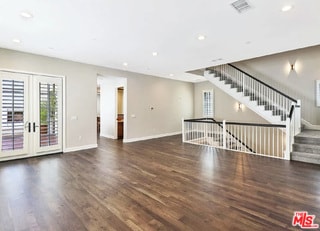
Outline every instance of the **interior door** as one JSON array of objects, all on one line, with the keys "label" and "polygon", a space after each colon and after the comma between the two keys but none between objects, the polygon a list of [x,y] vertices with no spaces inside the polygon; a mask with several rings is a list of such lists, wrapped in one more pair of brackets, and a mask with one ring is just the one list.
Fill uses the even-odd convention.
[{"label": "interior door", "polygon": [[0,127],[1,134],[0,137],[0,160],[19,158],[19,154],[23,157],[62,152],[62,89],[62,78],[37,75],[32,75],[0,71],[0,113],[2,117]]}]

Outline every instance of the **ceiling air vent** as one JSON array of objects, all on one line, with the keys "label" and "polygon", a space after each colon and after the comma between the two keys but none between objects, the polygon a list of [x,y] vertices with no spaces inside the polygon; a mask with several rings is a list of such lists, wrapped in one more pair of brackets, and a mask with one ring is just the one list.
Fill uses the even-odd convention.
[{"label": "ceiling air vent", "polygon": [[239,12],[240,13],[241,13],[251,8],[251,7],[247,1],[245,0],[238,0],[230,4]]}]

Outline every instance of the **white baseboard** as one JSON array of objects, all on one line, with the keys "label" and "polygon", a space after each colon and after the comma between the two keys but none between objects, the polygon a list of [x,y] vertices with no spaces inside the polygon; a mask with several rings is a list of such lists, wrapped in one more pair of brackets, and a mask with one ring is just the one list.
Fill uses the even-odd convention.
[{"label": "white baseboard", "polygon": [[142,137],[137,138],[123,139],[123,142],[126,143],[140,141],[146,140],[159,138],[164,137],[176,135],[182,134],[182,133],[180,130],[179,132],[167,133],[157,135]]},{"label": "white baseboard", "polygon": [[63,151],[64,153],[78,151],[88,149],[96,148],[99,146],[96,144],[91,144],[89,145],[79,146],[75,147],[67,148]]},{"label": "white baseboard", "polygon": [[320,125],[314,125],[307,121],[303,119],[301,119],[301,123],[305,126],[306,129],[316,130],[320,130]]},{"label": "white baseboard", "polygon": [[114,139],[118,139],[114,136],[105,134],[101,133],[100,132],[100,136],[105,138]]}]

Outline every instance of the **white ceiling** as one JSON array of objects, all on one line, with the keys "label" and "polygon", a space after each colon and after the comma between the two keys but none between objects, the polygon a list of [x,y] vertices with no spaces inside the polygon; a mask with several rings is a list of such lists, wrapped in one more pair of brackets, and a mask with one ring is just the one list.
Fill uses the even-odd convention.
[{"label": "white ceiling", "polygon": [[[234,1],[226,0],[0,0],[0,47],[92,64],[146,74],[189,81],[199,81],[199,76],[186,73],[191,70],[280,52],[320,44],[320,0],[248,0],[252,8],[240,14],[230,5]],[[20,16],[20,11],[28,11],[35,16],[30,19],[26,19]],[[287,4],[293,4],[293,10],[282,13],[281,8]],[[206,39],[200,42],[197,38],[200,34],[205,35]],[[21,40],[19,44],[12,42],[15,37]],[[151,56],[154,51],[158,52],[158,56]],[[122,66],[124,62],[128,63],[127,67]]]}]

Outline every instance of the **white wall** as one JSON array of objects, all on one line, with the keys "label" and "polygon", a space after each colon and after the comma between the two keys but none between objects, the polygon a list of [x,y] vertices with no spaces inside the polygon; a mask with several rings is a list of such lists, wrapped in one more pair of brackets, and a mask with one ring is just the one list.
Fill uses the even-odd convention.
[{"label": "white wall", "polygon": [[[316,106],[316,92],[315,81],[320,78],[320,46],[315,46],[313,47],[305,48],[279,54],[262,57],[236,63],[234,65],[258,78],[276,88],[293,97],[302,101],[302,118],[315,125],[320,125],[320,108]],[[295,71],[290,71],[290,64],[295,64]]]},{"label": "white wall", "polygon": [[203,90],[213,90],[214,98],[214,118],[218,121],[226,120],[230,122],[240,122],[263,123],[268,123],[268,122],[251,110],[245,107],[241,110],[238,109],[238,101],[216,87],[209,81],[197,83],[194,84],[194,112],[195,118],[203,118],[202,103],[202,94]]}]

